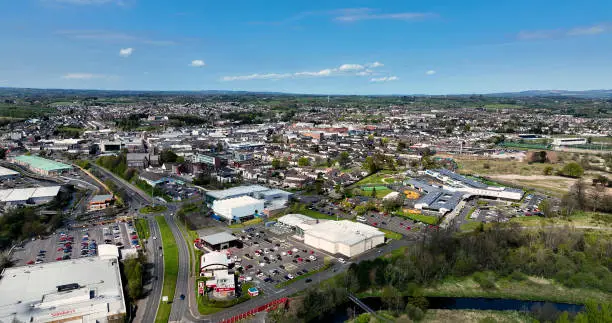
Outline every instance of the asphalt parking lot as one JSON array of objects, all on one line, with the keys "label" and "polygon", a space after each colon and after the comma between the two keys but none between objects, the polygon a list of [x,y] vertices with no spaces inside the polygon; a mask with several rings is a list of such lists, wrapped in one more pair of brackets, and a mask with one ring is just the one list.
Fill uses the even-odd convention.
[{"label": "asphalt parking lot", "polygon": [[[54,233],[47,237],[28,241],[21,247],[15,248],[12,258],[17,266],[21,266],[34,263],[38,261],[42,263],[65,260],[97,255],[97,245],[106,243],[117,244],[126,248],[136,247],[138,244],[138,239],[133,239],[135,231],[133,227],[129,224],[124,222],[119,222],[110,224],[94,226],[82,229],[63,230],[59,229]],[[135,244],[131,241],[136,240]]]},{"label": "asphalt parking lot", "polygon": [[277,234],[262,226],[255,226],[235,233],[243,244],[243,248],[233,248],[229,250],[231,258],[242,267],[242,275],[247,280],[251,280],[266,293],[273,293],[277,292],[275,285],[279,283],[320,268],[324,265],[325,256],[331,261],[335,261],[332,256],[307,246],[300,242],[290,238],[290,234]]},{"label": "asphalt parking lot", "polygon": [[370,212],[364,216],[366,219],[366,224],[399,233],[403,235],[407,235],[411,233],[416,232],[418,228],[425,225],[416,222],[412,220],[400,217],[389,215],[384,215],[384,213],[376,212]]}]

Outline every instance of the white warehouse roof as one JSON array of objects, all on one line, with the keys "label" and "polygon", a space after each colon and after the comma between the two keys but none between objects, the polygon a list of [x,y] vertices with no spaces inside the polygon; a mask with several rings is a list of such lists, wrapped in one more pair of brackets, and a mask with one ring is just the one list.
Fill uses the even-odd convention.
[{"label": "white warehouse roof", "polygon": [[321,222],[310,227],[306,232],[309,235],[335,243],[342,243],[348,245],[353,245],[362,241],[362,240],[378,236],[384,236],[383,232],[371,226],[357,222],[354,222],[346,220],[340,221],[331,221]]},{"label": "white warehouse roof", "polygon": [[[0,283],[0,322],[43,322],[65,320],[82,317],[83,322],[94,322],[98,320],[102,321],[112,315],[124,315],[126,311],[118,261],[116,258],[104,259],[97,257],[90,257],[71,260],[52,262],[36,265],[8,268],[4,269]],[[68,287],[65,291],[59,291],[58,286],[73,284],[72,288]]]},{"label": "white warehouse roof", "polygon": [[56,196],[60,190],[60,186],[48,186],[50,187],[26,188],[10,189],[4,190],[0,190],[0,202],[11,202],[26,201],[30,198],[51,198]]},{"label": "white warehouse roof", "polygon": [[0,166],[0,177],[7,176],[11,176],[18,175],[19,173],[10,169],[3,167]]}]

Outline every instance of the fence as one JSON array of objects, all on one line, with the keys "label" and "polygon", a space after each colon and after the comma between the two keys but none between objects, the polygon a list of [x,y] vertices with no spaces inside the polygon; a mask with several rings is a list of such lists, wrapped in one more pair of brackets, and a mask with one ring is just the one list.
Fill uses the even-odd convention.
[{"label": "fence", "polygon": [[234,316],[228,319],[221,321],[221,323],[233,323],[238,322],[258,313],[264,311],[274,310],[280,306],[286,306],[289,299],[285,297],[270,302],[252,309],[248,311]]}]

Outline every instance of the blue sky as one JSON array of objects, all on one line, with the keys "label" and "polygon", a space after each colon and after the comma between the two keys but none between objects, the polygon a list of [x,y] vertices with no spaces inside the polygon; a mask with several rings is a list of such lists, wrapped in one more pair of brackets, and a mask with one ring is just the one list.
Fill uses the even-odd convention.
[{"label": "blue sky", "polygon": [[238,90],[333,94],[429,94],[484,93],[538,89],[565,89],[578,90],[612,88],[612,1],[531,0],[497,1],[464,0],[424,1],[308,1],[108,0],[4,0],[0,12],[0,86],[52,88],[143,90]]}]

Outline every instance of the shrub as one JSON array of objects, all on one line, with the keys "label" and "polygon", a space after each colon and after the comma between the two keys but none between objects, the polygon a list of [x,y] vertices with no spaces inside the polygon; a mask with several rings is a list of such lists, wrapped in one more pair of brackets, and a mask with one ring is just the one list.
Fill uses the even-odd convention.
[{"label": "shrub", "polygon": [[561,175],[574,178],[580,178],[584,174],[584,170],[581,165],[575,162],[570,162],[563,167],[560,172]]},{"label": "shrub", "polygon": [[481,288],[486,289],[493,289],[496,287],[495,282],[495,277],[491,275],[486,273],[478,272],[473,275],[473,279],[479,284]]},{"label": "shrub", "polygon": [[510,279],[514,281],[523,281],[527,279],[527,275],[519,271],[515,270],[509,276]]},{"label": "shrub", "polygon": [[420,308],[416,306],[409,303],[406,307],[406,312],[410,319],[411,319],[415,321],[419,321],[423,319],[425,314],[423,310]]}]

